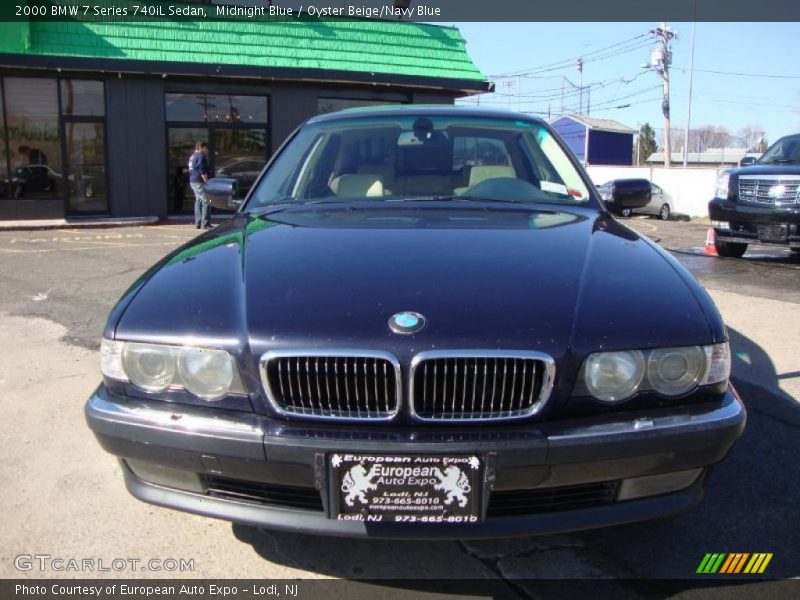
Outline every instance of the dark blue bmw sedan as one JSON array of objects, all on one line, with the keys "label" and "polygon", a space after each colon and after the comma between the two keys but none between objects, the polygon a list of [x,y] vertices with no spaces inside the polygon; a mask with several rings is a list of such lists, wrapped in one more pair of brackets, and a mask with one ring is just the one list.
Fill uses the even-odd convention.
[{"label": "dark blue bmw sedan", "polygon": [[[514,113],[446,107],[410,106],[350,110],[311,119],[293,134],[265,168],[232,218],[167,256],[136,281],[111,312],[101,344],[102,383],[86,405],[87,421],[104,449],[120,458],[129,492],[145,502],[262,527],[332,535],[413,538],[497,537],[600,527],[688,511],[702,499],[711,467],[724,458],[745,427],[745,409],[729,382],[730,354],[726,329],[706,291],[669,254],[612,218],[576,159],[543,121]],[[216,203],[231,203],[236,181],[217,178],[206,190]]]}]

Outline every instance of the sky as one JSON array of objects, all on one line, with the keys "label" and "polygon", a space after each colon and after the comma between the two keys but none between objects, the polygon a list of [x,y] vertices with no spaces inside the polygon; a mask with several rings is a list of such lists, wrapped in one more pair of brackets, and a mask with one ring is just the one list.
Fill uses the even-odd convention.
[{"label": "sky", "polygon": [[[584,54],[583,86],[591,85],[589,114],[594,117],[615,119],[633,128],[648,121],[659,133],[663,128],[661,78],[653,71],[642,68],[649,58],[656,39],[646,35],[658,23],[455,23],[467,42],[467,51],[482,73],[497,83],[497,93],[481,97],[480,103],[524,111],[555,115],[561,111],[561,88],[564,76],[577,85],[581,79],[574,61]],[[784,23],[697,23],[695,33],[694,70],[691,110],[691,128],[708,125],[724,126],[735,134],[745,125],[759,125],[770,143],[784,135],[800,131],[800,22]],[[678,31],[678,38],[672,42],[671,95],[672,128],[685,129],[687,116],[692,23],[668,23],[669,28]],[[577,112],[579,92],[565,84],[565,112]],[[526,72],[523,76],[499,77],[504,74]],[[756,77],[743,74],[766,75]]]}]

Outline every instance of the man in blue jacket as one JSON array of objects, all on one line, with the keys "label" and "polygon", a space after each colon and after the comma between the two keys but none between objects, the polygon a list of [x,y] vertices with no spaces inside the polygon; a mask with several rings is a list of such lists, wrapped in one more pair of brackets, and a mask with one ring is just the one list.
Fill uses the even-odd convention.
[{"label": "man in blue jacket", "polygon": [[188,161],[189,177],[190,186],[193,191],[195,196],[194,215],[194,223],[197,229],[202,227],[206,228],[210,228],[210,206],[205,191],[205,186],[208,182],[209,172],[207,156],[208,152],[208,148],[205,142],[198,141],[193,152]]}]

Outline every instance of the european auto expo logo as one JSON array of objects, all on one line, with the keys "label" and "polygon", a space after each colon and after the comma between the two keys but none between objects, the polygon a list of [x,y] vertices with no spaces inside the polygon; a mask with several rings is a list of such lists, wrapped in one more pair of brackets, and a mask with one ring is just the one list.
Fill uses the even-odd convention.
[{"label": "european auto expo logo", "polygon": [[394,314],[389,320],[389,326],[392,331],[399,334],[410,334],[418,332],[424,327],[426,322],[424,316],[419,313],[407,311]]},{"label": "european auto expo logo", "polygon": [[766,569],[773,556],[773,553],[706,553],[696,571],[699,574],[762,574]]}]

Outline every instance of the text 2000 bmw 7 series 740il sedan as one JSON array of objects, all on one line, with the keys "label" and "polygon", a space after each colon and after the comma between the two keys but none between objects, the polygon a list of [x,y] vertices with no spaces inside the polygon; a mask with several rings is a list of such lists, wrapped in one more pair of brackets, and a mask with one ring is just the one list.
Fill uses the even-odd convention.
[{"label": "text 2000 bmw 7 series 740il sedan", "polygon": [[[120,458],[129,492],[145,502],[262,527],[346,536],[457,538],[518,535],[605,526],[688,511],[703,497],[711,466],[723,459],[745,427],[745,409],[729,381],[730,353],[724,323],[706,292],[670,255],[612,218],[576,159],[543,121],[513,113],[428,105],[351,110],[317,117],[300,127],[275,155],[232,218],[173,252],[139,278],[113,308],[102,338],[102,383],[85,406],[88,422],[103,448]],[[232,202],[235,180],[211,180],[207,191],[216,203]]]}]

